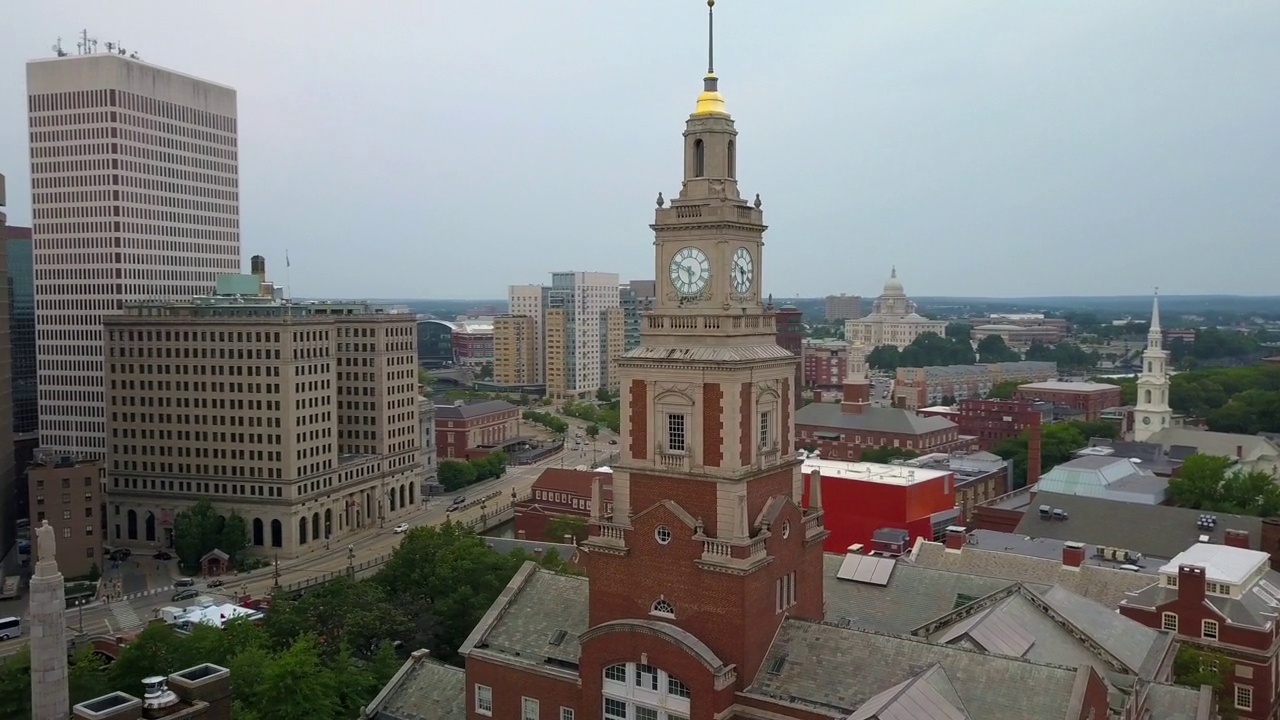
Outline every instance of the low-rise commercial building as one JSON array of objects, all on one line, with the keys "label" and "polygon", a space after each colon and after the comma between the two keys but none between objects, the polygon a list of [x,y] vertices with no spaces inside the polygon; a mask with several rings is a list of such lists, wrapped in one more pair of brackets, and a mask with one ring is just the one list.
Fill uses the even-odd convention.
[{"label": "low-rise commercial building", "polygon": [[494,320],[491,316],[471,319],[460,319],[452,323],[451,336],[451,344],[454,364],[461,366],[478,368],[494,363]]},{"label": "low-rise commercial building", "polygon": [[611,474],[603,471],[588,471],[557,468],[546,468],[536,479],[527,498],[516,502],[514,512],[514,528],[517,539],[526,539],[531,541],[566,542],[563,537],[552,537],[547,533],[551,522],[559,516],[568,516],[582,519],[585,527],[586,522],[591,516],[593,487],[598,481],[600,496],[598,500],[603,503],[606,512],[610,512],[612,507],[612,495]]},{"label": "low-rise commercial building", "polygon": [[1015,348],[1026,348],[1037,342],[1049,345],[1057,343],[1062,337],[1061,329],[1050,326],[1025,326],[1010,324],[987,324],[974,326],[971,332],[974,341],[979,341],[990,336],[996,336],[1001,338],[1007,346]]},{"label": "low-rise commercial building", "polygon": [[520,408],[508,402],[500,400],[473,402],[458,401],[450,405],[435,405],[434,421],[438,459],[465,459],[504,447],[508,442],[516,440],[519,435]]},{"label": "low-rise commercial building", "polygon": [[102,489],[103,479],[103,460],[38,450],[27,470],[30,516],[30,527],[36,528],[46,519],[57,531],[58,562],[64,577],[73,578],[89,575],[94,569],[103,570],[102,547],[106,529]]},{"label": "low-rise commercial building", "polygon": [[983,399],[997,385],[1004,382],[1033,382],[1058,377],[1056,363],[1040,361],[1017,361],[1004,363],[983,363],[972,365],[930,366],[918,368],[897,368],[893,396],[895,406],[907,409],[914,409],[970,399]]},{"label": "low-rise commercial building", "polygon": [[185,301],[127,304],[122,315],[104,318],[109,544],[137,548],[173,547],[174,516],[203,499],[210,499],[218,510],[238,512],[250,526],[249,552],[291,557],[355,531],[405,514],[417,505],[423,474],[414,316],[404,309],[361,302],[291,302],[274,294],[262,268],[260,275],[219,277],[219,294]]},{"label": "low-rise commercial building", "polygon": [[1115,385],[1093,382],[1071,382],[1050,380],[1029,383],[1018,386],[1014,399],[1026,402],[1047,402],[1076,412],[1085,420],[1098,420],[1106,409],[1121,405],[1121,388]]},{"label": "low-rise commercial building", "polygon": [[953,473],[955,504],[962,518],[967,518],[973,507],[982,502],[1006,494],[1011,483],[1012,465],[1001,457],[984,451],[970,452],[935,453],[898,461],[905,467]]}]

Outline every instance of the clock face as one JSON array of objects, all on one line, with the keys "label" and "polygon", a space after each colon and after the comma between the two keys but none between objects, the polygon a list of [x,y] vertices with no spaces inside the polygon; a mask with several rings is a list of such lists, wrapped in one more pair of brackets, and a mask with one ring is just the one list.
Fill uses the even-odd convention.
[{"label": "clock face", "polygon": [[748,248],[738,248],[735,252],[732,259],[730,274],[733,290],[740,294],[745,294],[751,289],[754,277],[754,265],[752,256]]},{"label": "clock face", "polygon": [[686,247],[679,250],[673,255],[670,265],[670,279],[673,287],[677,293],[686,296],[698,295],[708,284],[711,274],[710,264],[707,255],[700,249],[693,247]]}]

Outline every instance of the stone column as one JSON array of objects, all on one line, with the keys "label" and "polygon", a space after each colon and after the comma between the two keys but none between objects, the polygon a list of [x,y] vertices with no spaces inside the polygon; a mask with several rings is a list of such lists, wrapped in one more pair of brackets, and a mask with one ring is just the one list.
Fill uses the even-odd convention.
[{"label": "stone column", "polygon": [[[65,720],[71,716],[68,679],[68,657],[66,633],[64,580],[54,557],[53,530],[45,520],[37,532],[36,554],[38,559],[30,583],[28,632],[30,637],[32,712],[32,720]],[[40,547],[40,540],[45,539],[49,548]]]}]

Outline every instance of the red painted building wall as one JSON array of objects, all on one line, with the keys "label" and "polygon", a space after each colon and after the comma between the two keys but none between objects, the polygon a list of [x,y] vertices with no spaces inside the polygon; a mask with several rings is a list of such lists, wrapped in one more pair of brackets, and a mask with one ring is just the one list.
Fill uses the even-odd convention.
[{"label": "red painted building wall", "polygon": [[[918,536],[933,540],[932,515],[955,508],[954,473],[907,485],[900,485],[883,482],[865,481],[842,477],[822,476],[822,503],[825,515],[825,526],[830,534],[824,542],[824,552],[844,553],[850,545],[857,543],[869,544],[875,531],[882,528],[898,528],[908,530],[913,542]],[[805,482],[803,505],[809,505],[809,488]]]}]

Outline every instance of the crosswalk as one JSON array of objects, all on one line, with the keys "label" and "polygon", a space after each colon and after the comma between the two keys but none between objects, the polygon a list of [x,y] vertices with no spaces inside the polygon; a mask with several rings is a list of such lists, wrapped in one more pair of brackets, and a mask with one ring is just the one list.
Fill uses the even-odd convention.
[{"label": "crosswalk", "polygon": [[128,631],[141,627],[144,623],[134,610],[131,604],[127,602],[114,602],[110,604],[111,613],[116,622],[114,623],[116,632]]}]

